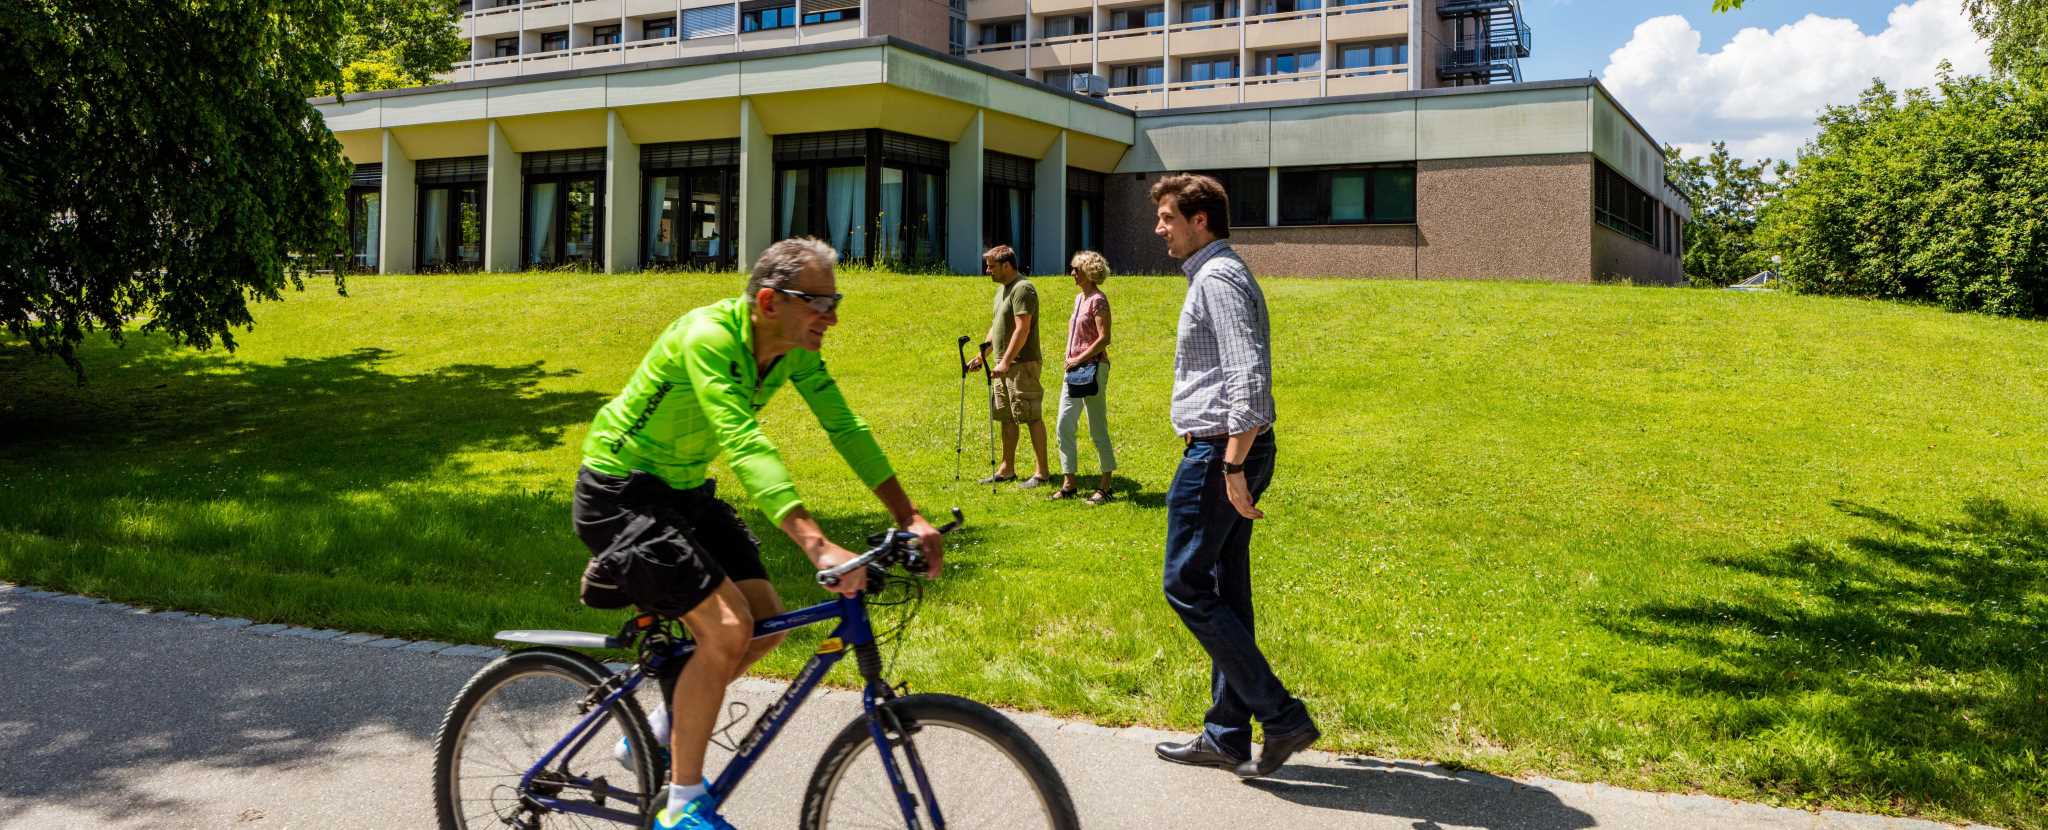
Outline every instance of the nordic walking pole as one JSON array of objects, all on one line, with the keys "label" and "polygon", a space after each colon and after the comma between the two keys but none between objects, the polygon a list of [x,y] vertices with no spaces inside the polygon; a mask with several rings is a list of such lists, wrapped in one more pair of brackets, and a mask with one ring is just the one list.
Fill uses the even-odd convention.
[{"label": "nordic walking pole", "polygon": [[[997,463],[995,447],[995,402],[993,393],[992,376],[987,357],[992,344],[984,342],[979,345],[979,355],[988,395],[989,430],[988,435],[988,462],[993,480]],[[996,492],[998,482],[991,481],[991,494]]]},{"label": "nordic walking pole", "polygon": [[964,356],[964,348],[971,338],[966,335],[961,335],[958,339],[956,349],[959,358],[960,378],[960,410],[959,421],[956,431],[956,466],[955,477],[956,483],[960,478],[960,468],[962,456],[964,452],[963,440],[964,436],[964,407],[966,383],[968,373],[967,362]]}]

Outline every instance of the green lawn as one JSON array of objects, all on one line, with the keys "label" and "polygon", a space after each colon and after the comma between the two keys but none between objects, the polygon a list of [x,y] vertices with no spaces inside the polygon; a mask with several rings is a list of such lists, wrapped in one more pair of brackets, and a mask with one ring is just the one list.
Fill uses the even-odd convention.
[{"label": "green lawn", "polygon": [[[1275,326],[1279,467],[1255,545],[1262,640],[1280,672],[1318,713],[1331,748],[1626,785],[2048,829],[2048,325],[1868,302],[1627,287],[1267,279]],[[618,616],[578,609],[573,585],[585,555],[569,531],[567,497],[586,424],[674,315],[737,290],[738,276],[497,275],[351,279],[348,299],[314,291],[262,306],[238,353],[195,352],[146,338],[85,348],[90,384],[0,339],[0,578],[157,606],[410,636],[481,642],[503,627],[614,627]],[[826,341],[829,364],[923,505],[960,505],[970,518],[894,669],[915,686],[1110,723],[1192,728],[1206,706],[1206,662],[1161,598],[1162,494],[1179,448],[1165,417],[1180,279],[1118,277],[1107,284],[1118,315],[1110,410],[1121,461],[1119,500],[1101,508],[953,482],[957,335],[984,331],[991,287],[985,280],[848,273],[843,323]],[[790,394],[762,413],[816,514],[846,540],[885,520]],[[773,573],[792,603],[820,596],[792,547],[755,515]],[[1045,279],[1046,344],[1062,343],[1072,285]],[[966,476],[979,474],[986,426],[969,420]],[[798,644],[763,664],[786,677],[808,651]]]}]

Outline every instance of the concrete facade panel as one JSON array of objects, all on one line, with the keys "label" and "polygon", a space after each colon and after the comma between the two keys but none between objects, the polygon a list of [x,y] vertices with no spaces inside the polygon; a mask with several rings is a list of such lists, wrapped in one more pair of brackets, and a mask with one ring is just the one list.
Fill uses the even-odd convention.
[{"label": "concrete facade panel", "polygon": [[342,147],[344,157],[356,164],[376,163],[381,161],[382,155],[383,134],[381,130],[354,130],[345,132],[337,132],[336,136]]},{"label": "concrete facade panel", "polygon": [[586,109],[601,109],[607,104],[606,77],[602,76],[585,77],[527,83],[489,89],[487,117],[498,118],[557,113]]},{"label": "concrete facade panel", "polygon": [[1245,79],[1244,99],[1247,103],[1291,100],[1315,97],[1321,94],[1321,81],[1319,76],[1313,73],[1296,76],[1277,76]]},{"label": "concrete facade panel", "polygon": [[413,160],[481,155],[487,152],[488,134],[483,120],[395,128],[389,131],[408,156]]},{"label": "concrete facade panel", "polygon": [[937,97],[884,86],[879,127],[893,131],[930,138],[950,143],[957,140],[977,111],[976,107]]},{"label": "concrete facade panel", "polygon": [[579,23],[603,23],[608,21],[615,22],[623,15],[623,6],[620,0],[576,0],[571,7],[572,20]]},{"label": "concrete facade panel", "polygon": [[1219,26],[1215,27],[1169,32],[1168,39],[1170,54],[1177,58],[1191,56],[1224,52],[1236,53],[1240,46],[1240,34],[1237,26]]},{"label": "concrete facade panel", "polygon": [[599,51],[574,53],[571,58],[572,68],[580,69],[605,66],[613,66],[620,65],[623,61],[623,50],[607,49]]},{"label": "concrete facade panel", "polygon": [[1408,89],[1409,81],[1407,73],[1388,73],[1376,75],[1364,75],[1345,77],[1332,77],[1328,79],[1325,93],[1332,96],[1365,94],[1402,91]]},{"label": "concrete facade panel", "polygon": [[1056,126],[1065,126],[1068,119],[1070,100],[1030,85],[1006,83],[994,83],[987,86],[987,107],[995,112]]},{"label": "concrete facade panel", "polygon": [[1108,95],[1105,100],[1109,103],[1133,110],[1143,110],[1158,109],[1163,106],[1164,97],[1160,87],[1154,87],[1141,92],[1134,92]]},{"label": "concrete facade panel", "polygon": [[585,110],[575,112],[502,118],[497,120],[515,151],[524,152],[601,147],[606,143],[605,127],[606,117],[602,110]]},{"label": "concrete facade panel", "polygon": [[1128,114],[1117,112],[1076,100],[1067,99],[1068,115],[1065,124],[1069,130],[1086,134],[1116,142],[1123,146],[1129,146],[1135,139],[1136,118]]},{"label": "concrete facade panel", "polygon": [[1298,19],[1261,22],[1247,22],[1244,33],[1244,43],[1249,50],[1294,45],[1319,43],[1322,38],[1322,24],[1318,16]]},{"label": "concrete facade panel", "polygon": [[1405,37],[1408,33],[1408,13],[1405,8],[1348,14],[1331,14],[1327,20],[1328,39],[1332,41],[1395,37]]},{"label": "concrete facade panel", "polygon": [[1168,94],[1169,105],[1173,107],[1188,107],[1239,103],[1239,88],[1233,85],[1200,89],[1172,90]]},{"label": "concrete facade panel", "polygon": [[970,20],[975,22],[1021,16],[1027,14],[1028,6],[1026,0],[967,0],[967,15]]},{"label": "concrete facade panel", "polygon": [[740,94],[741,67],[736,63],[724,63],[677,67],[619,74],[610,77],[606,86],[606,105],[616,107],[734,97]]},{"label": "concrete facade panel", "polygon": [[1586,100],[1589,88],[1577,86],[1553,89],[1519,90],[1485,94],[1417,98],[1417,151],[1420,158],[1445,159],[1590,152]]},{"label": "concrete facade panel", "polygon": [[1097,59],[1103,63],[1124,63],[1150,60],[1157,61],[1164,58],[1165,41],[1162,35],[1154,34],[1118,37],[1104,36],[1097,41]]},{"label": "concrete facade panel", "polygon": [[1638,241],[1596,223],[1592,230],[1593,280],[1601,282],[1630,282],[1641,285],[1679,285],[1685,283],[1679,258],[1661,253],[1661,249]]},{"label": "concrete facade panel", "polygon": [[[1394,101],[1291,107],[1271,111],[1271,166],[1292,166],[1413,160],[1416,152],[1414,101]],[[1341,141],[1331,140],[1334,135],[1346,137]]]},{"label": "concrete facade panel", "polygon": [[381,114],[382,126],[390,127],[485,118],[488,92],[483,89],[464,89],[384,99]]},{"label": "concrete facade panel", "polygon": [[1603,94],[1591,93],[1592,140],[1594,154],[1652,196],[1663,195],[1664,163],[1661,151],[1628,120],[1618,107]]},{"label": "concrete facade panel", "polygon": [[357,130],[374,130],[382,127],[382,100],[375,99],[365,100],[356,99],[335,103],[320,104],[315,107],[322,115],[329,129],[336,133]]},{"label": "concrete facade panel", "polygon": [[1122,173],[1106,177],[1104,198],[1103,253],[1113,271],[1119,274],[1178,274],[1178,262],[1167,256],[1163,242],[1153,234],[1154,208],[1147,198],[1150,186],[1166,174],[1162,172]]},{"label": "concrete facade panel", "polygon": [[1092,171],[1106,173],[1114,170],[1126,151],[1127,144],[1109,141],[1074,131],[1068,131],[1068,165]]},{"label": "concrete facade panel", "polygon": [[1031,4],[1033,13],[1044,15],[1049,14],[1071,14],[1091,11],[1094,4],[1091,0],[1036,0]]},{"label": "concrete facade panel", "polygon": [[1032,47],[1031,63],[1034,68],[1042,69],[1046,67],[1081,67],[1084,71],[1093,61],[1093,47],[1087,39]]},{"label": "concrete facade panel", "polygon": [[1119,166],[1119,172],[1145,172],[1199,169],[1266,167],[1271,165],[1269,110],[1244,111],[1152,117],[1138,120],[1136,141]]},{"label": "concrete facade panel", "polygon": [[515,60],[501,63],[474,66],[471,71],[472,77],[468,80],[487,80],[496,78],[511,77],[519,75],[521,71],[521,64]]},{"label": "concrete facade panel", "polygon": [[884,80],[883,48],[874,47],[746,60],[741,61],[741,95],[753,95],[880,83]]},{"label": "concrete facade panel", "polygon": [[625,0],[625,15],[629,17],[636,17],[650,15],[660,15],[674,11],[676,7],[672,0]]},{"label": "concrete facade panel", "polygon": [[801,27],[801,38],[804,43],[814,43],[856,39],[862,36],[861,20],[847,20],[819,24],[805,25]]},{"label": "concrete facade panel", "polygon": [[727,97],[713,100],[702,100],[621,108],[614,111],[623,119],[631,141],[641,144],[726,138],[737,136],[739,131],[738,98]]},{"label": "concrete facade panel", "polygon": [[874,34],[892,34],[941,53],[949,52],[950,11],[945,0],[866,0],[867,6],[863,13],[868,21],[868,31]]},{"label": "concrete facade panel", "polygon": [[1418,277],[1425,279],[1538,279],[1561,282],[1588,282],[1592,278],[1591,154],[1583,153],[1423,161],[1417,162]]},{"label": "concrete facade panel", "polygon": [[977,62],[1005,72],[1013,72],[1026,69],[1028,60],[1028,51],[1022,45],[1008,48],[998,48],[993,50],[973,53],[970,58]]},{"label": "concrete facade panel", "polygon": [[997,108],[991,108],[984,116],[984,143],[987,150],[1036,159],[1044,158],[1050,148],[1054,146],[1062,132],[1058,127],[1014,117]]},{"label": "concrete facade panel", "polygon": [[748,51],[798,45],[799,41],[796,28],[788,28],[742,33],[739,37],[741,51]]},{"label": "concrete facade panel", "polygon": [[565,71],[571,69],[571,58],[565,53],[560,53],[551,56],[523,58],[518,64],[521,68],[519,74],[528,75]]},{"label": "concrete facade panel", "polygon": [[716,36],[681,41],[676,48],[678,57],[693,57],[728,54],[735,54],[738,50],[738,46],[734,38],[727,36]]},{"label": "concrete facade panel", "polygon": [[524,15],[524,27],[528,30],[567,27],[571,21],[571,14],[568,1],[551,5],[527,6]]},{"label": "concrete facade panel", "polygon": [[519,34],[521,18],[516,8],[504,10],[494,14],[488,12],[476,15],[471,20],[473,35],[477,37],[499,37]]},{"label": "concrete facade panel", "polygon": [[1416,225],[1370,225],[1362,226],[1268,227],[1232,228],[1231,244],[1257,276],[1323,276],[1410,279],[1415,277],[1418,231]]},{"label": "concrete facade panel", "polygon": [[892,86],[975,105],[984,105],[988,102],[989,78],[972,69],[901,50],[887,50],[885,68],[886,81]]}]

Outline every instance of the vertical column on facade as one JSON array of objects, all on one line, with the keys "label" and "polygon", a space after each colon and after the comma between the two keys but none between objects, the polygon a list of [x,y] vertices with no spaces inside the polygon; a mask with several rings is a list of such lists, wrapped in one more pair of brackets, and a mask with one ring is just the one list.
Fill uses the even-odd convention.
[{"label": "vertical column on facade", "polygon": [[749,269],[754,261],[774,240],[772,204],[773,194],[773,143],[751,98],[741,97],[740,102],[739,228],[740,247],[735,251],[737,265],[743,270]]},{"label": "vertical column on facade", "polygon": [[984,112],[977,109],[960,136],[951,146],[947,178],[947,262],[958,273],[980,273],[985,152],[984,137]]},{"label": "vertical column on facade", "polygon": [[1421,89],[1421,77],[1417,69],[1421,64],[1421,49],[1424,48],[1422,34],[1423,17],[1421,8],[1423,4],[1417,0],[1412,0],[1409,4],[1410,17],[1408,39],[1408,89],[1413,90]]},{"label": "vertical column on facade", "polygon": [[1106,78],[1099,55],[1099,42],[1101,35],[1104,31],[1106,22],[1099,0],[1095,0],[1091,5],[1090,18],[1090,75]]},{"label": "vertical column on facade", "polygon": [[1250,76],[1251,60],[1252,56],[1247,48],[1247,28],[1245,18],[1251,14],[1251,4],[1258,0],[1238,0],[1236,27],[1238,35],[1237,64],[1237,101],[1242,104],[1245,100],[1247,80]]},{"label": "vertical column on facade", "polygon": [[521,270],[520,249],[521,195],[522,187],[520,154],[513,149],[506,133],[496,121],[488,122],[485,225],[484,230],[484,268],[488,271],[507,272]]},{"label": "vertical column on facade", "polygon": [[1266,216],[1266,223],[1268,227],[1277,227],[1279,223],[1280,189],[1280,175],[1278,166],[1269,166],[1267,184],[1268,194]]},{"label": "vertical column on facade", "polygon": [[1036,274],[1053,275],[1064,273],[1067,191],[1067,133],[1062,130],[1034,169],[1032,252],[1030,265]]},{"label": "vertical column on facade", "polygon": [[640,179],[640,150],[638,144],[632,141],[617,110],[606,110],[606,162],[604,207],[605,235],[604,257],[607,273],[621,273],[640,270],[639,230],[642,206],[642,191]]},{"label": "vertical column on facade", "polygon": [[1180,0],[1163,0],[1163,19],[1165,31],[1162,31],[1162,79],[1167,86],[1162,88],[1160,102],[1162,108],[1171,106],[1171,96],[1170,85],[1175,82],[1181,80],[1175,66],[1171,46],[1171,26],[1175,23],[1180,11]]},{"label": "vertical column on facade", "polygon": [[412,273],[416,269],[415,254],[417,195],[415,164],[390,129],[383,129],[382,134],[382,180],[380,184],[380,216],[381,232],[379,256],[379,273],[388,274]]},{"label": "vertical column on facade", "polygon": [[1026,12],[1025,49],[1025,75],[1027,79],[1031,78],[1034,67],[1033,60],[1034,44],[1043,39],[1043,24],[1035,10],[1035,3],[1030,0],[1026,0],[1025,7]]}]

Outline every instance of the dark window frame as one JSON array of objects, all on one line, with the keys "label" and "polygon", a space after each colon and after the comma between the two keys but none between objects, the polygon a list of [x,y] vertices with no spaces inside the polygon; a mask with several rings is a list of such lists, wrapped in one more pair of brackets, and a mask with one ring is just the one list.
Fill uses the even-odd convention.
[{"label": "dark window frame", "polygon": [[[569,31],[565,29],[560,31],[539,33],[540,43],[538,51],[543,52],[563,51],[568,48],[570,40]],[[558,44],[551,47],[551,43]]]},{"label": "dark window frame", "polygon": [[[1416,166],[1412,163],[1294,167],[1279,168],[1281,203],[1272,207],[1279,226],[1412,225],[1418,222],[1413,198]],[[1388,174],[1408,173],[1411,198],[1405,218],[1391,219],[1376,219],[1381,212],[1376,204],[1376,181],[1382,171]],[[1337,219],[1332,216],[1332,182],[1340,174],[1365,173],[1362,219]],[[1314,193],[1315,215],[1306,219],[1289,216],[1300,203],[1290,201],[1289,194],[1298,195]]]},{"label": "dark window frame", "polygon": [[[928,222],[932,261],[942,263],[946,256],[949,155],[932,154],[928,159],[912,158],[913,152],[884,148],[903,141],[939,143],[877,128],[828,132],[810,146],[830,148],[802,153],[802,158],[786,158],[794,153],[777,152],[773,166],[771,216],[777,236],[783,233],[779,220],[783,211],[782,183],[785,171],[802,174],[810,203],[801,221],[811,231],[829,227],[827,212],[829,169],[859,165],[864,167],[864,237],[868,248],[858,260],[875,265],[881,247],[882,169],[893,168],[904,171],[904,212],[911,216],[918,215],[920,206]],[[915,265],[915,222],[899,222],[900,239],[894,240],[896,250],[912,252],[907,262]],[[922,205],[925,178],[937,178],[935,191],[941,203],[936,206]],[[802,134],[792,134],[786,138],[796,142]]]},{"label": "dark window frame", "polygon": [[1269,204],[1270,188],[1268,168],[1235,168],[1197,171],[1215,179],[1224,186],[1230,213],[1231,228],[1267,226],[1271,208]]},{"label": "dark window frame", "polygon": [[[502,37],[494,39],[494,58],[515,57],[520,54],[520,38],[516,36]],[[509,44],[510,50],[506,50]]]},{"label": "dark window frame", "polygon": [[860,19],[860,9],[856,7],[845,8],[806,13],[802,15],[801,20],[802,25],[818,25],[818,24]]},{"label": "dark window frame", "polygon": [[1655,247],[1656,234],[1650,219],[1654,198],[1602,161],[1595,160],[1594,210],[1596,223],[1641,243]]},{"label": "dark window frame", "polygon": [[[602,170],[572,172],[523,173],[521,184],[519,261],[522,269],[545,268],[559,268],[576,263],[586,264],[593,270],[603,270],[606,262],[605,204],[606,194],[605,174]],[[566,254],[567,243],[568,204],[571,182],[588,181],[593,183],[592,221],[593,227],[591,254],[587,259],[571,260]],[[529,213],[535,184],[556,183],[553,216],[554,244],[547,260],[537,262],[529,261],[532,228]]]},{"label": "dark window frame", "polygon": [[610,24],[592,27],[592,45],[616,45],[621,43],[623,30],[621,24]]},{"label": "dark window frame", "polygon": [[[347,189],[345,197],[346,237],[347,241],[341,268],[346,271],[358,273],[373,273],[378,269],[356,259],[355,242],[359,233],[364,233],[364,229],[356,223],[359,211],[367,220],[368,210],[366,205],[360,212],[357,208],[367,196],[374,195],[378,197],[380,211],[382,202],[381,185],[353,185]],[[381,260],[381,252],[365,251],[365,259],[374,254]],[[379,217],[380,241],[383,231]]]},{"label": "dark window frame", "polygon": [[678,20],[675,16],[661,18],[651,18],[642,21],[642,40],[676,37]]},{"label": "dark window frame", "polygon": [[[487,182],[481,178],[463,181],[447,181],[416,185],[414,213],[414,263],[417,271],[424,273],[460,273],[482,271],[489,204]],[[420,232],[429,193],[436,190],[450,190],[449,206],[443,230],[450,252],[449,260],[432,266],[426,265],[426,235]],[[457,197],[458,192],[475,189],[478,219],[477,256],[474,262],[460,260],[457,252],[461,244],[461,202]],[[386,234],[389,228],[380,230]]]},{"label": "dark window frame", "polygon": [[797,25],[796,4],[792,2],[788,4],[742,10],[740,17],[740,32],[745,33],[791,28]]}]

